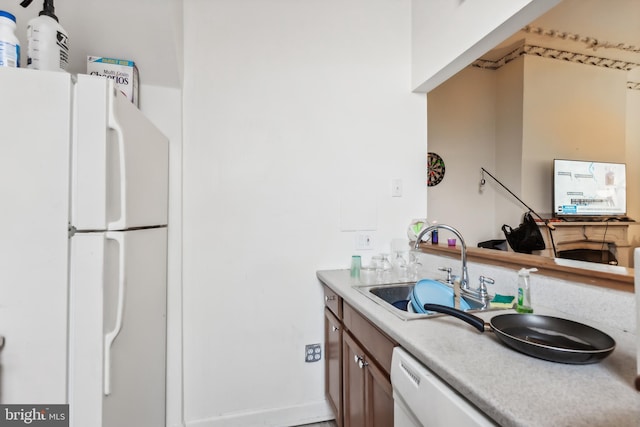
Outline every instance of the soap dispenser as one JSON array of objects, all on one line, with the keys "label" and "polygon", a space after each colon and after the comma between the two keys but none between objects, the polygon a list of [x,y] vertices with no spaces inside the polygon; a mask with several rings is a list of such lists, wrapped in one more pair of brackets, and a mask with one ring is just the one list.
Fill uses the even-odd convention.
[{"label": "soap dispenser", "polygon": [[531,269],[521,268],[518,273],[518,289],[517,298],[516,311],[520,313],[533,313],[533,309],[531,301],[530,288],[530,273],[538,270],[535,268],[529,268]]}]

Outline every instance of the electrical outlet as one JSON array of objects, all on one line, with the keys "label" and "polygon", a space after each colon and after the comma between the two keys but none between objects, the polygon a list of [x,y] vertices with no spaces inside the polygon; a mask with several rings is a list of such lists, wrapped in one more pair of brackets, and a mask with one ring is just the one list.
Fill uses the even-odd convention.
[{"label": "electrical outlet", "polygon": [[308,363],[316,362],[321,360],[322,354],[321,348],[321,344],[309,344],[305,346],[305,362]]},{"label": "electrical outlet", "polygon": [[372,234],[364,233],[356,233],[355,242],[355,250],[374,250],[374,240]]}]

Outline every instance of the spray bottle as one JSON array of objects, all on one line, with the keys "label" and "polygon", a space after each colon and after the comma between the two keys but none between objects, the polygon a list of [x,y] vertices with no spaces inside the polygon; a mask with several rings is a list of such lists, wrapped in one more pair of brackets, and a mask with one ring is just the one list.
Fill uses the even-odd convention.
[{"label": "spray bottle", "polygon": [[533,309],[531,301],[530,288],[530,272],[534,272],[538,270],[534,268],[527,269],[523,268],[518,271],[518,289],[517,298],[516,311],[520,313],[533,313]]},{"label": "spray bottle", "polygon": [[[27,25],[27,37],[28,41],[27,62],[27,68],[42,70],[59,71],[66,71],[68,65],[69,59],[68,37],[67,33],[59,23],[54,11],[54,7],[53,0],[44,0],[43,9],[36,18],[31,19]],[[23,0],[20,5],[26,8],[29,6],[32,0]]]}]

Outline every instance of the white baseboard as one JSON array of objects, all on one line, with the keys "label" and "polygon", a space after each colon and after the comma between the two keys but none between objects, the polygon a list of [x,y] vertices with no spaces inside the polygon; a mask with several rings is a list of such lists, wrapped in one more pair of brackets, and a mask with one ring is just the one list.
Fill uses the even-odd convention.
[{"label": "white baseboard", "polygon": [[266,427],[289,427],[330,420],[334,418],[333,414],[326,400],[307,403],[302,405],[257,411],[228,414],[219,417],[200,420],[186,421],[185,427],[251,427],[255,426]]}]

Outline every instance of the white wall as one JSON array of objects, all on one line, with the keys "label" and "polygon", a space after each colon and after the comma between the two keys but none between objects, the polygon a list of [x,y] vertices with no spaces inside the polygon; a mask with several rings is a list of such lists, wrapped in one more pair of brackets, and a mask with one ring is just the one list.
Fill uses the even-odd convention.
[{"label": "white wall", "polygon": [[[323,363],[304,364],[304,344],[323,342],[323,300],[315,270],[347,267],[354,250],[354,233],[340,230],[375,225],[374,238],[377,253],[395,237],[405,238],[410,219],[426,215],[425,166],[425,98],[410,92],[411,50],[410,0],[299,1],[295,0],[186,0],[185,9],[184,147],[183,240],[185,419],[188,426],[295,425],[329,417],[324,395]],[[391,180],[399,177],[403,182],[403,198],[391,198]]]},{"label": "white wall", "polygon": [[[640,120],[637,119],[640,115],[640,90],[636,89],[627,89],[627,110],[626,131],[627,187],[628,194],[634,194],[637,196],[628,198],[627,205],[629,216],[637,221],[640,221],[640,180]],[[634,231],[632,243],[636,247],[640,246],[640,226],[630,228]],[[632,81],[640,81],[640,76],[634,76]],[[640,74],[640,69],[635,72]]]},{"label": "white wall", "polygon": [[[512,192],[520,197],[522,184],[522,174],[523,107],[523,100],[524,82],[523,78],[524,58],[521,57],[496,70],[497,90],[496,125],[497,129],[496,136],[495,162],[496,166],[493,175]],[[486,193],[495,195],[495,217],[494,230],[504,239],[504,234],[500,228],[505,224],[516,227],[525,207],[512,195],[495,181],[489,178]]]},{"label": "white wall", "polygon": [[[522,145],[522,196],[539,214],[552,212],[552,159],[559,158],[616,162],[626,162],[626,150],[627,90],[627,71],[587,65],[529,55],[524,58],[525,62],[523,78],[524,79]],[[630,165],[637,164],[631,156]],[[631,198],[639,197],[630,193]]]},{"label": "white wall", "polygon": [[[461,232],[467,244],[475,247],[478,242],[501,237],[494,228],[495,207],[494,203],[495,191],[484,191],[494,183],[487,177],[486,187],[481,189],[479,184],[481,167],[493,172],[495,167],[496,121],[496,72],[474,68],[467,68],[462,71],[432,91],[427,95],[429,124],[428,133],[429,151],[439,154],[444,160],[446,169],[443,181],[427,190],[428,200],[428,219],[453,226]],[[449,237],[446,231],[442,231],[441,242]]]},{"label": "white wall", "polygon": [[169,138],[169,209],[168,220],[167,325],[167,375],[166,384],[167,390],[166,425],[170,427],[182,425],[182,266],[181,240],[182,236],[182,209],[181,205],[182,177],[182,91],[178,89],[154,86],[140,85],[140,110]]}]

